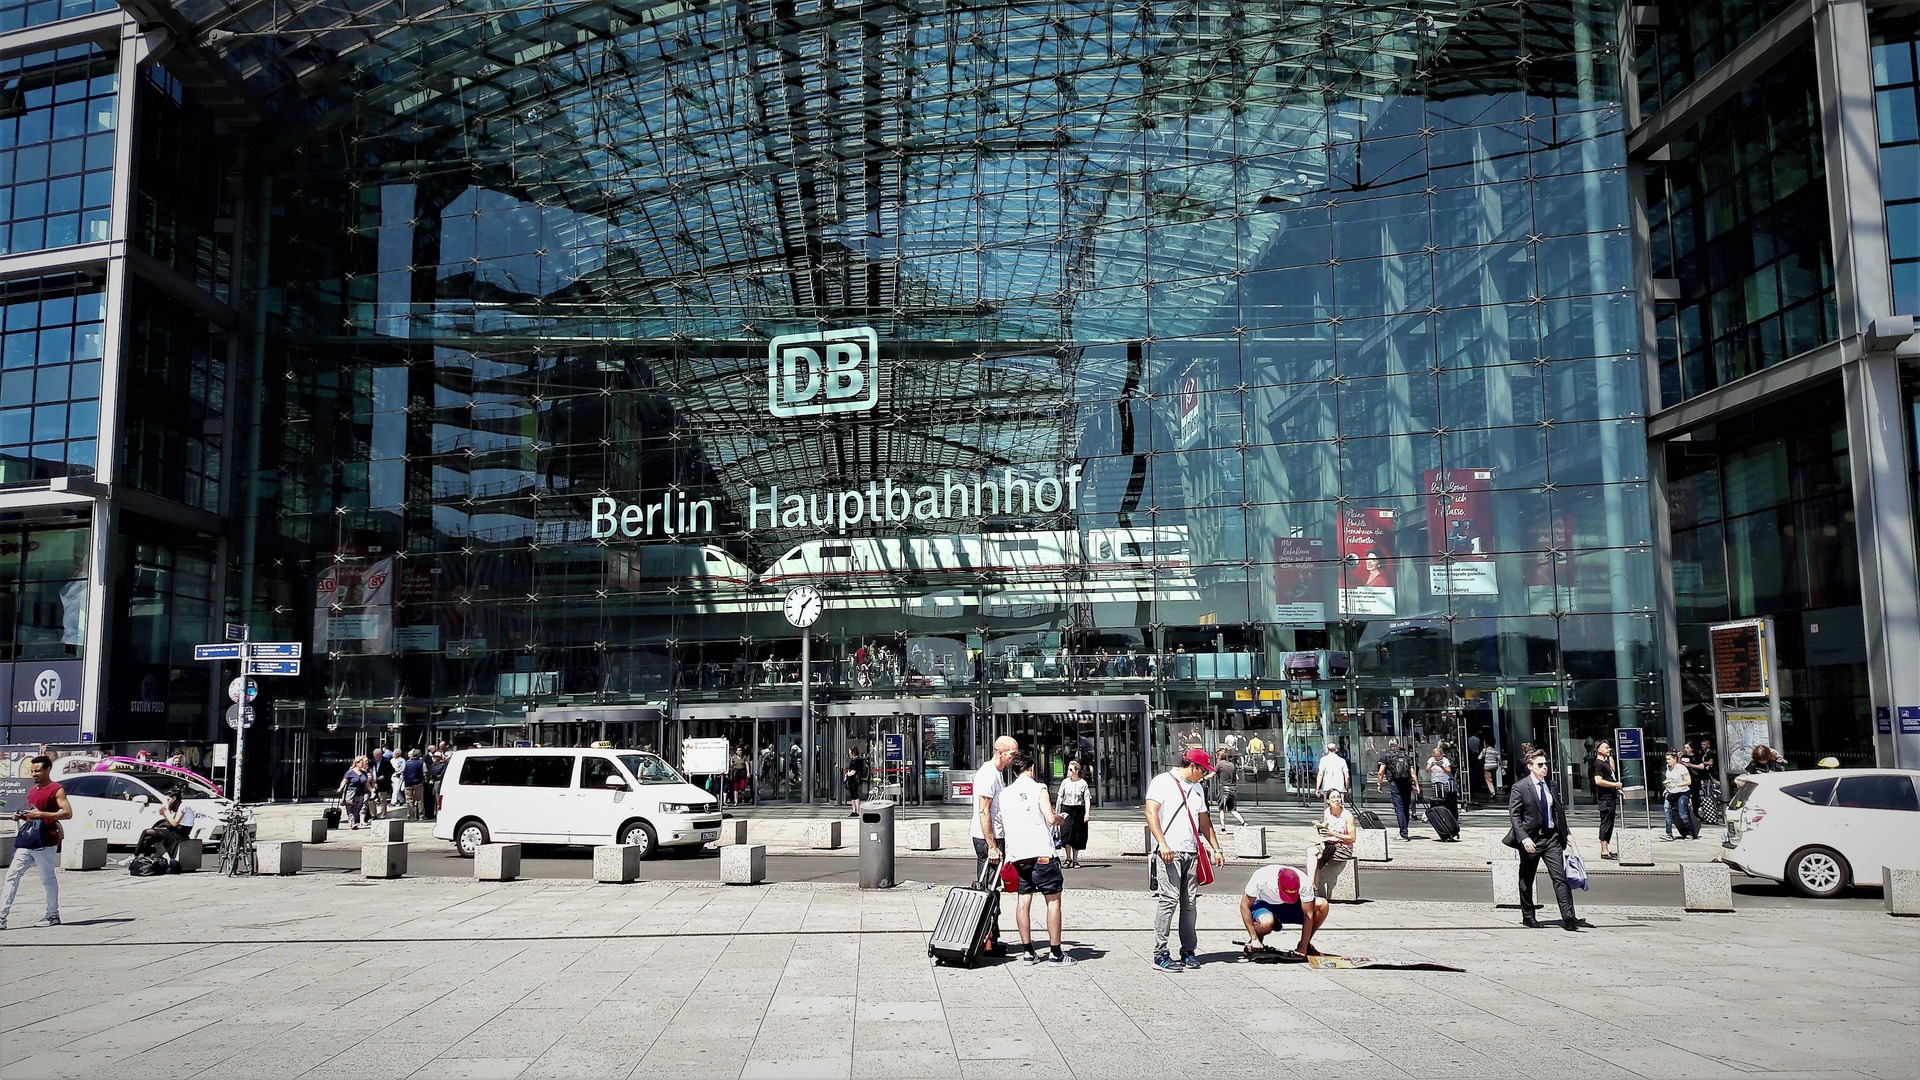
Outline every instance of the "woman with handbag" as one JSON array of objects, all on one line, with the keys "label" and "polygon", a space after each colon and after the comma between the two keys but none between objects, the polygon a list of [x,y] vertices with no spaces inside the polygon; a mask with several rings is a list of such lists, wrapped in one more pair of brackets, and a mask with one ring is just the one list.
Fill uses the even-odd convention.
[{"label": "woman with handbag", "polygon": [[[1454,765],[1437,744],[1426,764],[1434,794],[1434,801],[1445,807],[1452,815],[1455,822],[1459,819],[1458,789],[1454,777]],[[1457,834],[1450,839],[1457,841],[1459,838]]]},{"label": "woman with handbag", "polygon": [[1697,825],[1691,815],[1690,796],[1692,783],[1691,772],[1677,751],[1669,751],[1666,755],[1665,785],[1666,831],[1665,839],[1669,841],[1676,839],[1674,829],[1677,820],[1680,839],[1698,839]]},{"label": "woman with handbag", "polygon": [[64,836],[60,822],[72,818],[72,808],[64,788],[51,779],[52,758],[43,754],[31,759],[29,772],[34,786],[27,792],[27,808],[14,813],[14,819],[21,823],[16,837],[14,856],[6,877],[4,904],[0,904],[0,930],[4,930],[21,880],[31,866],[38,869],[45,894],[45,916],[35,927],[60,926],[57,876],[58,850]]},{"label": "woman with handbag", "polygon": [[1087,845],[1090,810],[1090,786],[1083,776],[1080,761],[1068,762],[1068,775],[1060,784],[1058,804],[1065,819],[1061,832],[1061,845],[1064,855],[1064,865],[1069,868],[1079,868],[1079,855]]},{"label": "woman with handbag", "polygon": [[370,790],[369,759],[365,756],[360,756],[353,761],[343,778],[337,792],[342,797],[350,830],[362,829],[366,823],[366,808]]}]

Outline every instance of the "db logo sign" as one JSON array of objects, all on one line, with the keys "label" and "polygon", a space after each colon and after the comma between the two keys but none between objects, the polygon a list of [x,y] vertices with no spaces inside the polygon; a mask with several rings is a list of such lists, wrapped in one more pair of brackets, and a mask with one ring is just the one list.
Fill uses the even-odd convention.
[{"label": "db logo sign", "polygon": [[810,334],[783,335],[773,338],[769,344],[768,399],[769,411],[777,417],[795,417],[872,410],[878,402],[877,333],[865,327]]}]

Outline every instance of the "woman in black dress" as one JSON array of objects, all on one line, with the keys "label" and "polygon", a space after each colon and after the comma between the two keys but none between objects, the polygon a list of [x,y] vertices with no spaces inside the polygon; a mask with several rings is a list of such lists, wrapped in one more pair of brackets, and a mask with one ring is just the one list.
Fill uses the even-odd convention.
[{"label": "woman in black dress", "polygon": [[1079,856],[1086,846],[1088,838],[1088,817],[1090,809],[1090,786],[1083,776],[1080,761],[1068,762],[1068,775],[1060,784],[1058,805],[1065,817],[1061,830],[1061,845],[1064,855],[1064,865],[1070,868],[1079,867]]}]

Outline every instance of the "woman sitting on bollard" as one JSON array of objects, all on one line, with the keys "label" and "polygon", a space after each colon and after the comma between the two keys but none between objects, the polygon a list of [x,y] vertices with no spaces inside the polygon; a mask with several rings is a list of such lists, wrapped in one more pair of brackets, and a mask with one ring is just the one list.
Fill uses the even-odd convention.
[{"label": "woman sitting on bollard", "polygon": [[1327,805],[1322,819],[1314,825],[1321,837],[1321,842],[1310,851],[1307,869],[1310,881],[1319,889],[1321,866],[1331,863],[1354,860],[1354,843],[1357,838],[1357,824],[1354,814],[1344,805],[1344,794],[1335,788],[1326,793]]}]

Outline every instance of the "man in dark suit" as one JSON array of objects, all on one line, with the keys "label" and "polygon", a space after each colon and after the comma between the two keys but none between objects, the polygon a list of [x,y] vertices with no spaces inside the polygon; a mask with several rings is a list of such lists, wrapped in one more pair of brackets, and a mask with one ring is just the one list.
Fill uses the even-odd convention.
[{"label": "man in dark suit", "polygon": [[1549,765],[1545,753],[1534,752],[1528,759],[1528,776],[1512,785],[1509,802],[1510,830],[1503,842],[1508,846],[1519,849],[1519,889],[1524,925],[1531,928],[1541,928],[1535,916],[1533,889],[1537,869],[1544,860],[1552,883],[1565,930],[1576,931],[1591,924],[1577,917],[1565,874],[1564,847],[1569,835],[1569,825],[1563,805],[1548,783]]}]

